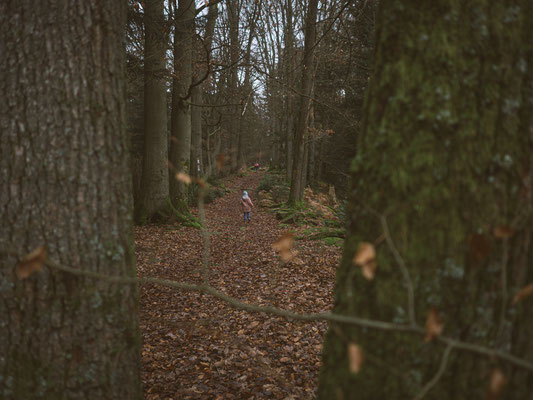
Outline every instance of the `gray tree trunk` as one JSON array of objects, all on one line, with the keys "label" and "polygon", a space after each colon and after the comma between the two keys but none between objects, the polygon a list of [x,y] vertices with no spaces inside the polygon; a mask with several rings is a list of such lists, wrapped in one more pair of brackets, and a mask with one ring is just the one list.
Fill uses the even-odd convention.
[{"label": "gray tree trunk", "polygon": [[285,44],[285,95],[284,103],[285,107],[284,113],[285,127],[285,155],[286,179],[289,180],[291,179],[293,164],[293,151],[294,129],[294,94],[293,90],[295,85],[295,61],[294,38],[293,11],[292,0],[286,0],[286,26],[284,38]]},{"label": "gray tree trunk", "polygon": [[[195,176],[198,172],[198,167],[197,160],[200,160],[200,174],[211,173],[209,149],[209,133],[207,129],[205,142],[206,150],[204,158],[202,140],[203,136],[202,121],[202,107],[193,106],[192,111],[192,127],[191,150],[191,171]],[[199,44],[196,54],[197,68],[197,75],[196,79],[203,79],[208,69],[208,64],[210,60],[214,30],[218,14],[218,5],[214,4],[209,7],[206,25],[206,31],[203,43]],[[201,104],[208,79],[199,85],[193,88],[193,104]],[[206,169],[205,163],[210,164]]]},{"label": "gray tree trunk", "polygon": [[171,133],[170,156],[170,162],[173,168],[170,178],[170,196],[173,206],[182,211],[187,211],[188,189],[184,182],[176,179],[175,174],[180,173],[190,174],[190,160],[191,130],[192,126],[190,89],[192,81],[193,43],[194,27],[195,5],[193,0],[179,0],[175,17],[174,56],[174,72],[172,97]]},{"label": "gray tree trunk", "polygon": [[137,288],[133,285],[112,284],[102,280],[84,278],[48,267],[22,281],[13,272],[18,259],[42,244],[46,247],[49,259],[73,268],[125,277],[135,277],[135,264],[132,234],[132,201],[129,143],[126,133],[124,93],[124,38],[126,3],[101,0],[82,1],[70,8],[60,1],[37,2],[29,0],[0,3],[0,134],[0,288],[0,399],[142,399],[140,379],[140,339],[137,313],[138,299]]},{"label": "gray tree trunk", "polygon": [[[307,175],[306,173],[308,183],[311,187],[315,187],[315,176],[316,160],[315,162],[316,154],[316,133],[313,137],[309,138],[308,143],[308,162]],[[309,118],[309,128],[315,128],[315,120],[314,107],[312,103]]]},{"label": "gray tree trunk", "polygon": [[166,35],[164,31],[163,0],[147,0],[145,4],[145,54],[144,77],[145,81],[144,98],[144,149],[141,193],[139,206],[136,211],[136,218],[139,223],[143,223],[165,213],[168,208],[169,189],[168,176],[168,153],[166,71]]},{"label": "gray tree trunk", "polygon": [[301,96],[298,114],[298,123],[296,129],[294,152],[294,160],[291,178],[291,185],[289,197],[289,203],[293,204],[302,200],[303,196],[302,175],[304,170],[305,156],[305,143],[307,139],[307,123],[313,74],[313,58],[315,45],[316,31],[317,4],[318,0],[309,0],[308,11],[305,28],[305,35],[304,54],[302,72]]},{"label": "gray tree trunk", "polygon": [[[190,170],[191,176],[199,176],[203,173],[202,156],[202,107],[193,105],[192,108],[192,126],[191,135]],[[202,98],[201,86],[195,86],[192,90],[192,100],[193,104],[201,104]]]},{"label": "gray tree trunk", "polygon": [[229,27],[230,61],[231,66],[229,82],[230,98],[230,110],[229,133],[230,137],[228,154],[229,158],[230,171],[235,172],[239,166],[237,164],[239,140],[239,110],[237,104],[239,100],[238,85],[237,65],[239,58],[240,43],[239,42],[239,2],[236,0],[227,0],[227,5],[229,16]]}]

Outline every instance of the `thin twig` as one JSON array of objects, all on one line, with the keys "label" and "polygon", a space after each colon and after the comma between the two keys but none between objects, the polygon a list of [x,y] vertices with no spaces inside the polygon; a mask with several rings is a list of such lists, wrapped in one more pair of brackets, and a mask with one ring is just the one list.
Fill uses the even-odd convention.
[{"label": "thin twig", "polygon": [[454,347],[452,344],[448,344],[443,354],[439,368],[437,372],[434,376],[422,389],[413,400],[419,400],[423,398],[438,382],[444,373],[446,368],[447,363],[451,352]]},{"label": "thin twig", "polygon": [[397,249],[391,236],[387,221],[384,215],[379,214],[379,216],[385,237],[385,239],[396,261],[399,266],[402,273],[407,286],[408,300],[408,304],[409,320],[412,325],[416,327],[415,309],[414,290],[411,278],[408,270],[402,257]]}]

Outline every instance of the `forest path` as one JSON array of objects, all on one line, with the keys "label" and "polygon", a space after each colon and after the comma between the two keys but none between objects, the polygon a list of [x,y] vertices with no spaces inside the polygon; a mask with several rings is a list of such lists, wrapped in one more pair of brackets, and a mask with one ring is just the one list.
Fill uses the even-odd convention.
[{"label": "forest path", "polygon": [[[231,308],[224,302],[210,296],[153,285],[145,285],[140,288],[140,322],[143,345],[142,356],[145,399],[312,399],[316,387],[323,334],[327,326],[324,322],[303,323],[263,314],[254,314]],[[334,276],[340,253],[339,248],[324,246],[320,241],[297,241],[298,256],[295,261],[282,267],[271,245],[286,230],[267,209],[259,208],[256,188],[262,175],[261,171],[244,177],[234,177],[223,181],[231,192],[204,207],[211,240],[209,268],[210,285],[240,300],[261,305],[272,305],[300,312],[317,312],[329,310],[332,300]],[[136,227],[135,236],[139,276],[154,276],[183,282],[200,283],[203,246],[201,232],[195,228],[163,226]],[[248,189],[256,207],[252,210],[252,221],[245,225],[239,201],[242,187]],[[280,275],[274,283],[275,271]]]}]

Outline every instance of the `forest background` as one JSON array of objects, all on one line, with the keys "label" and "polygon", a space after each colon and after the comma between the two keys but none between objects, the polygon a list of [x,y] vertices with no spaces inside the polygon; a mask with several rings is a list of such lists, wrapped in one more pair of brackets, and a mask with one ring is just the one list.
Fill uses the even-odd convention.
[{"label": "forest background", "polygon": [[[475,397],[525,399],[533,393],[530,297],[533,291],[531,266],[533,106],[532,6],[529,1],[411,4],[406,1],[217,1],[199,3],[189,0],[115,3],[93,0],[71,8],[58,0],[46,5],[26,1],[1,3],[0,12],[2,98],[0,174],[5,189],[0,196],[2,229],[1,310],[2,316],[0,386],[5,398],[140,398],[137,285],[131,224],[159,223],[174,220],[206,230],[202,216],[189,209],[216,195],[220,177],[243,173],[255,162],[283,173],[289,187],[286,205],[292,211],[305,207],[304,195],[307,185],[318,191],[333,188],[345,201],[346,238],[337,277],[333,313],[314,317],[329,320],[317,393],[318,398],[404,398],[408,397],[444,399]],[[177,288],[222,296],[205,281],[202,285],[174,284]],[[362,362],[365,349],[372,349],[375,362]]]}]

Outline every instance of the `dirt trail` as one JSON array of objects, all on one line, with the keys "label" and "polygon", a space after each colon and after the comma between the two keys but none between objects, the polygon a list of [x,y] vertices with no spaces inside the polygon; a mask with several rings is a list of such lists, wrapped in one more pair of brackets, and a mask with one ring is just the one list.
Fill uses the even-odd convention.
[{"label": "dirt trail", "polygon": [[[313,399],[319,367],[322,336],[327,326],[323,323],[300,323],[262,314],[253,314],[232,308],[214,297],[156,286],[144,286],[140,289],[143,377],[146,399]],[[297,259],[285,266],[280,266],[279,259],[270,245],[286,230],[266,209],[259,208],[256,189],[262,173],[224,181],[231,192],[206,206],[206,218],[211,240],[210,259],[210,284],[220,290],[243,301],[264,305],[272,305],[301,312],[315,312],[328,310],[331,303],[335,269],[339,258],[338,248],[324,246],[318,241],[298,241],[296,246],[299,253]],[[139,276],[155,276],[185,282],[199,283],[203,249],[201,232],[194,228],[163,226],[149,226],[136,229],[137,256]],[[252,213],[252,221],[245,225],[239,203],[242,188],[247,188],[256,206]],[[277,270],[279,276],[274,287],[274,275]]]}]

